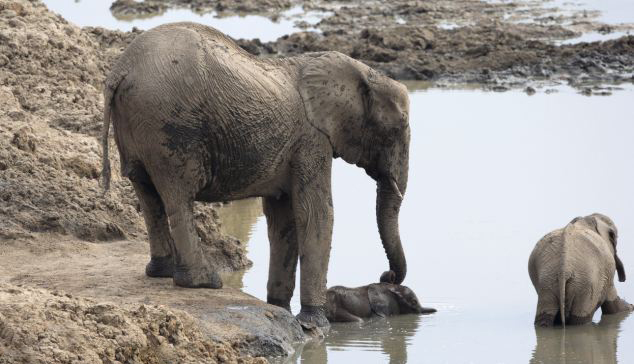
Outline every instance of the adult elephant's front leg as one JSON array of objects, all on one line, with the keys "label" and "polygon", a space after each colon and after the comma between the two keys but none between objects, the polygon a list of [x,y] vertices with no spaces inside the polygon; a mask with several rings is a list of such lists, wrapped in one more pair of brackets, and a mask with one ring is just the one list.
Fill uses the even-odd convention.
[{"label": "adult elephant's front leg", "polygon": [[270,246],[269,276],[267,287],[267,302],[291,311],[290,304],[295,286],[295,281],[298,256],[298,249],[297,234],[295,220],[291,204],[290,196],[284,194],[280,199],[271,197],[264,198],[263,204],[263,208],[267,221]]},{"label": "adult elephant's front leg", "polygon": [[317,328],[327,329],[329,325],[326,315],[326,282],[332,235],[333,219],[331,188],[331,168],[332,162],[331,155],[317,153],[309,148],[304,148],[305,152],[311,151],[312,156],[306,156],[293,170],[292,203],[296,221],[299,251],[301,310],[297,317],[301,325],[307,329]]}]

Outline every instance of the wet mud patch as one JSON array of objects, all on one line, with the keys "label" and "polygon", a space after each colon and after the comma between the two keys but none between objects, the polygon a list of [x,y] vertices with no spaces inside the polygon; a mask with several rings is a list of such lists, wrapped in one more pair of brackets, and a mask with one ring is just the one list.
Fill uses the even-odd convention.
[{"label": "wet mud patch", "polygon": [[[199,9],[211,9],[221,15],[224,10],[254,14],[265,12],[278,16],[291,5],[298,7],[304,15],[310,12],[319,12],[327,15],[313,26],[319,31],[294,32],[269,42],[263,42],[258,39],[241,39],[237,42],[250,53],[260,56],[286,56],[315,51],[337,50],[384,72],[391,77],[404,80],[428,80],[448,84],[475,83],[483,84],[487,88],[501,90],[543,83],[562,83],[581,88],[594,83],[614,83],[631,82],[634,71],[634,57],[631,46],[632,39],[624,32],[634,30],[634,24],[607,24],[602,22],[598,11],[563,9],[544,1],[491,2],[475,0],[455,1],[443,0],[423,1],[331,1],[317,0],[295,1],[291,4],[251,1],[209,2],[203,7],[194,1],[170,0],[167,6],[192,6]],[[602,34],[614,33],[625,35],[604,43],[561,44],[591,32]]]}]

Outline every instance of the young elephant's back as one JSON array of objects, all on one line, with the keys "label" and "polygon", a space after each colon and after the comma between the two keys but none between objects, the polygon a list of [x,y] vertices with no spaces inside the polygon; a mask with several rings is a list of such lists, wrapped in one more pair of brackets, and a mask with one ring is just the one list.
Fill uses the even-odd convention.
[{"label": "young elephant's back", "polygon": [[585,228],[573,228],[571,229],[566,229],[566,233],[564,240],[564,252],[565,266],[570,276],[567,285],[567,289],[571,289],[592,303],[601,301],[606,294],[605,289],[611,285],[615,271],[613,257],[602,237],[597,233],[592,230]]}]

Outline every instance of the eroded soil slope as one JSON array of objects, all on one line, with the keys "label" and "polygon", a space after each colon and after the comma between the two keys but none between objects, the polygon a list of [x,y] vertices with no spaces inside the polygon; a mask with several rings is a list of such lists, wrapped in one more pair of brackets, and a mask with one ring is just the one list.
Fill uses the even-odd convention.
[{"label": "eroded soil slope", "polygon": [[[0,199],[0,239],[36,240],[40,233],[71,235],[87,241],[138,240],[140,244],[145,244],[146,234],[142,215],[131,185],[118,175],[118,154],[114,145],[110,154],[113,161],[114,176],[111,191],[105,195],[99,183],[101,164],[100,144],[97,137],[100,133],[102,122],[102,84],[109,66],[136,34],[106,31],[102,29],[78,28],[48,10],[38,2],[20,1],[2,1],[0,5]],[[205,246],[222,270],[231,271],[247,267],[250,263],[246,257],[244,244],[235,239],[219,233],[216,211],[209,205],[197,205],[197,228]]]}]

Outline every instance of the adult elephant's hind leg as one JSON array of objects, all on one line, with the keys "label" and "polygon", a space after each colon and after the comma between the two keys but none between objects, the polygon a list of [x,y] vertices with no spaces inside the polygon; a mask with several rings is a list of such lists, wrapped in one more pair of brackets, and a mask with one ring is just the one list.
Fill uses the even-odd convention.
[{"label": "adult elephant's hind leg", "polygon": [[172,277],[174,268],[172,252],[173,242],[171,237],[166,213],[162,202],[158,193],[153,185],[150,181],[144,182],[133,182],[132,183],[141,206],[147,229],[150,246],[150,253],[151,257],[150,261],[146,266],[146,275],[150,277]]},{"label": "adult elephant's hind leg", "polygon": [[171,233],[174,243],[174,261],[175,265],[173,278],[175,284],[182,287],[195,288],[222,288],[222,281],[215,268],[206,258],[199,243],[199,238],[194,225],[193,208],[193,199],[178,198],[168,194],[172,199],[164,199]]},{"label": "adult elephant's hind leg", "polygon": [[295,278],[298,259],[298,248],[296,226],[290,199],[288,195],[284,195],[279,199],[268,197],[263,199],[263,207],[267,221],[270,246],[269,274],[267,286],[267,302],[291,311],[290,304],[295,286]]}]

